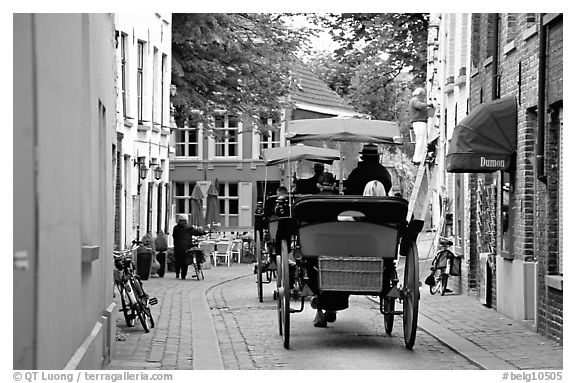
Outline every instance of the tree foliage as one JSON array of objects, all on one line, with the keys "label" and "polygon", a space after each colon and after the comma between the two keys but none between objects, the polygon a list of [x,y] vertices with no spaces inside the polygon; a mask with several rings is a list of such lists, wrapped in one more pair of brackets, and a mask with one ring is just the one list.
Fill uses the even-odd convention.
[{"label": "tree foliage", "polygon": [[313,71],[332,88],[360,112],[367,114],[376,119],[395,121],[399,124],[405,143],[402,150],[409,156],[413,150],[409,142],[409,134],[410,126],[407,106],[412,89],[423,84],[426,77],[427,56],[428,14],[399,14],[367,14],[309,15],[310,21],[323,27],[340,47],[332,52],[318,52],[307,60]]},{"label": "tree foliage", "polygon": [[224,109],[227,113],[253,117],[256,124],[269,118],[279,120],[282,103],[289,90],[289,67],[295,51],[304,44],[306,31],[302,29],[289,28],[283,23],[280,15],[268,14],[235,14],[214,13],[208,14],[193,13],[189,14],[173,14],[172,25],[172,82],[176,87],[176,94],[172,97],[176,126],[184,126],[191,120],[201,120],[206,123],[216,111]]},{"label": "tree foliage", "polygon": [[397,98],[399,84],[393,84],[401,73],[410,73],[413,86],[421,85],[426,77],[426,66],[428,19],[428,14],[414,14],[391,13],[387,14],[343,14],[323,16],[311,15],[310,20],[324,27],[340,47],[330,54],[324,53],[312,58],[310,62],[315,71],[334,90],[344,97],[361,112],[368,114],[375,118],[391,120],[395,113],[394,102]]}]

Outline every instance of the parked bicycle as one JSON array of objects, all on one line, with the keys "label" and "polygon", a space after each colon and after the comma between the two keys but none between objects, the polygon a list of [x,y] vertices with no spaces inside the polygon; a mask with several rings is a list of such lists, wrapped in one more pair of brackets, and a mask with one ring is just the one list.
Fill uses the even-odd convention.
[{"label": "parked bicycle", "polygon": [[204,276],[202,264],[205,262],[205,257],[203,252],[199,245],[199,242],[197,238],[193,238],[192,243],[192,248],[186,251],[186,257],[189,259],[185,262],[192,265],[194,269],[196,278],[199,280],[204,279]]},{"label": "parked bicycle", "polygon": [[139,319],[145,332],[148,333],[154,326],[154,322],[151,311],[151,306],[157,304],[157,298],[148,296],[144,289],[139,276],[134,273],[134,257],[137,247],[142,242],[134,240],[129,248],[123,251],[114,251],[114,261],[115,267],[114,278],[114,282],[119,292],[121,300],[123,314],[128,327],[134,327],[137,318]]},{"label": "parked bicycle", "polygon": [[441,236],[439,239],[440,248],[432,262],[431,273],[426,282],[429,286],[431,294],[439,293],[443,296],[445,293],[451,291],[447,288],[448,282],[448,278],[451,276],[460,276],[460,257],[455,256],[453,252],[449,249],[454,243],[449,239]]}]

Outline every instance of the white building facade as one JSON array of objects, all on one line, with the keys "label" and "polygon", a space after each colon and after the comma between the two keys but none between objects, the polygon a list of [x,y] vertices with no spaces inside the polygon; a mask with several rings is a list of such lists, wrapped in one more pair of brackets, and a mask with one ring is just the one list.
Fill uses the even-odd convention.
[{"label": "white building facade", "polygon": [[[454,128],[469,113],[469,99],[471,36],[471,14],[465,13],[430,14],[429,48],[428,57],[428,93],[437,106],[437,117],[440,130],[439,147],[437,158],[438,174],[438,181],[440,194],[448,199],[447,222],[449,226],[448,234],[452,233],[454,237],[454,252],[463,258],[463,265],[470,259],[469,228],[469,217],[465,216],[470,212],[464,207],[469,206],[469,195],[464,185],[468,184],[469,173],[446,173],[445,157]],[[461,284],[468,279],[466,268],[462,268]],[[459,292],[461,286],[454,286]]]},{"label": "white building facade", "polygon": [[160,230],[166,232],[169,228],[169,224],[171,192],[168,177],[171,123],[170,107],[171,63],[171,14],[150,13],[152,14],[115,14],[116,34],[117,96],[117,146],[115,156],[115,234],[114,238],[115,248],[121,249],[129,246],[132,240],[141,239],[144,234],[149,233],[155,237]]}]

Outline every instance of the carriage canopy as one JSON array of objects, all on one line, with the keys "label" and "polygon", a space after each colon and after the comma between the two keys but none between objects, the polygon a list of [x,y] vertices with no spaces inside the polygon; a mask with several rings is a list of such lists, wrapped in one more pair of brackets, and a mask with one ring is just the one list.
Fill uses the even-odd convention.
[{"label": "carriage canopy", "polygon": [[347,117],[333,117],[331,118],[307,119],[289,121],[286,136],[292,143],[307,141],[339,141],[371,143],[392,144],[402,145],[402,139],[399,127],[396,123],[382,120],[371,120],[359,118]]}]

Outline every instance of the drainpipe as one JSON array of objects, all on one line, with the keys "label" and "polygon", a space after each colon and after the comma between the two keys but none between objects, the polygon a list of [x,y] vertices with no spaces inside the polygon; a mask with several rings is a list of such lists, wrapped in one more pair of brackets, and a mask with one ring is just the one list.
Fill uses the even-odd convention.
[{"label": "drainpipe", "polygon": [[499,24],[500,18],[498,12],[495,15],[494,27],[494,31],[492,53],[492,100],[496,100],[499,96],[498,85],[498,59],[499,37]]},{"label": "drainpipe", "polygon": [[538,128],[536,146],[536,173],[537,179],[546,184],[547,180],[544,170],[544,150],[545,116],[545,97],[546,91],[545,87],[546,83],[546,46],[547,30],[543,22],[543,14],[540,15],[539,38],[539,55],[538,92],[537,119],[537,130]]}]

